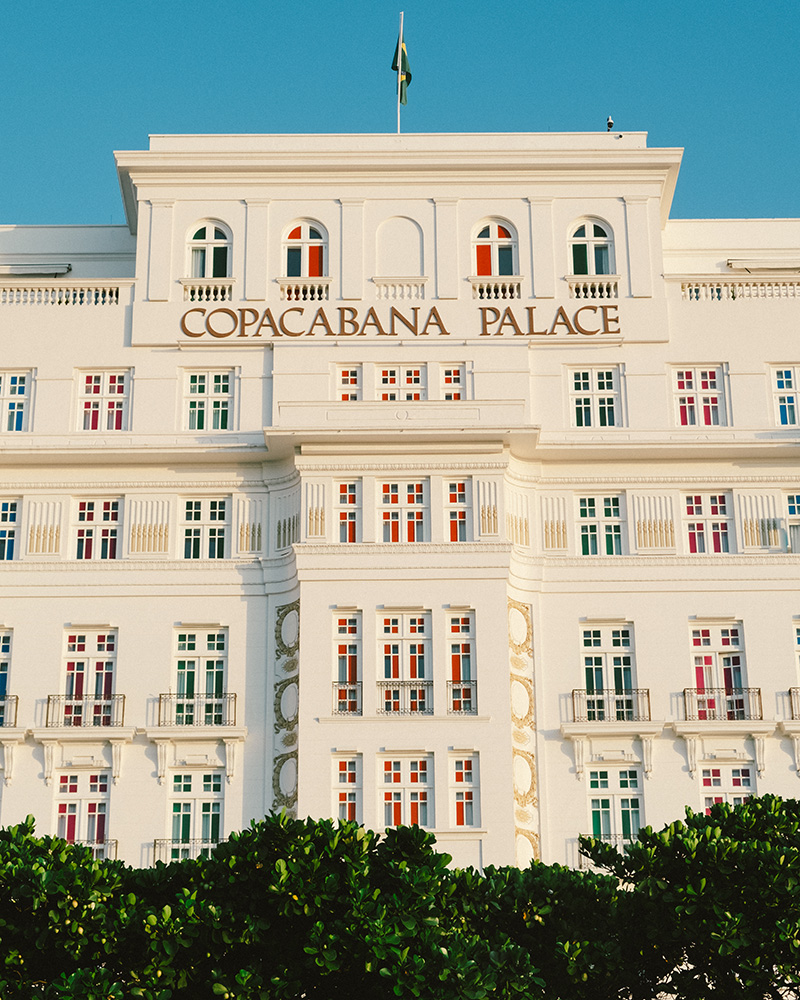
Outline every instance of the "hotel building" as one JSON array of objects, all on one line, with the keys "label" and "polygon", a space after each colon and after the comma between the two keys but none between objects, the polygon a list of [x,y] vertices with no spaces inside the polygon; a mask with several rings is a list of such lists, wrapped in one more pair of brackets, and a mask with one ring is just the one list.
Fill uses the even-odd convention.
[{"label": "hotel building", "polygon": [[116,153],[126,226],[0,226],[0,764],[0,825],[35,814],[38,831],[94,844],[95,852],[139,865],[196,855],[270,810],[355,819],[374,829],[419,822],[459,864],[578,863],[577,835],[593,832],[618,843],[694,809],[769,791],[794,797],[800,788],[800,473],[800,220],[669,220],[682,150],[647,147],[644,133],[151,136],[149,150]]}]

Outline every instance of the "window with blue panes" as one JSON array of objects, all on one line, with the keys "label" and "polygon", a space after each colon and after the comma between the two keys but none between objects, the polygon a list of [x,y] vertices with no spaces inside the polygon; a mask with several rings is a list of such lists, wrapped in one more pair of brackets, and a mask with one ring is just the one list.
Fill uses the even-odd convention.
[{"label": "window with blue panes", "polygon": [[794,366],[784,366],[773,369],[773,391],[776,422],[780,426],[797,426],[799,409],[798,404],[798,368]]},{"label": "window with blue panes", "polygon": [[787,509],[788,513],[787,526],[787,532],[788,550],[793,553],[800,553],[800,493],[787,495]]},{"label": "window with blue panes", "polygon": [[10,666],[12,637],[11,631],[1,631],[0,636],[0,726],[9,725],[14,725],[13,712],[7,702],[8,690],[8,678]]},{"label": "window with blue panes", "polygon": [[5,500],[0,502],[0,560],[12,560],[14,556],[16,537],[16,528],[18,512],[18,501]]},{"label": "window with blue panes", "polygon": [[0,372],[0,406],[2,410],[2,420],[0,424],[0,430],[13,432],[28,430],[30,387],[30,373]]}]

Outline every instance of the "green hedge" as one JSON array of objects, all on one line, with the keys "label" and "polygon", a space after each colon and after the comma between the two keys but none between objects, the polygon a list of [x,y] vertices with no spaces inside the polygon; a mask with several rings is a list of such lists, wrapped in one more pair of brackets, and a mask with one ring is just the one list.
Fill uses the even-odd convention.
[{"label": "green hedge", "polygon": [[710,816],[691,813],[658,833],[646,828],[624,857],[608,846],[586,839],[582,848],[605,873],[534,864],[529,869],[489,868],[483,873],[448,868],[449,856],[434,851],[435,838],[415,827],[398,828],[381,837],[354,824],[269,817],[220,845],[209,858],[134,870],[117,861],[94,861],[89,849],[34,834],[33,820],[0,832],[0,1000],[102,1000],[138,997],[154,1000],[341,998],[356,1000],[415,997],[431,1000],[492,997],[597,1000],[611,997],[650,1000],[659,993],[682,998],[800,997],[800,803],[767,796],[739,807],[715,806]]}]

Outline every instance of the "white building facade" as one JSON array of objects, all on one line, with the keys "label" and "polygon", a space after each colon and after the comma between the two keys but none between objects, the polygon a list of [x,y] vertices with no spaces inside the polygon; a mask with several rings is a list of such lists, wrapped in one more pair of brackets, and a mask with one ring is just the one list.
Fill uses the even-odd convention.
[{"label": "white building facade", "polygon": [[419,822],[459,864],[578,863],[577,835],[592,832],[616,842],[710,804],[770,791],[793,798],[800,787],[800,475],[800,346],[800,220],[669,221],[681,150],[647,148],[643,133],[540,135],[152,136],[149,150],[116,154],[127,227],[0,227],[0,581],[1,825],[35,814],[37,827],[137,865],[196,855],[270,810],[355,819],[374,829]]}]

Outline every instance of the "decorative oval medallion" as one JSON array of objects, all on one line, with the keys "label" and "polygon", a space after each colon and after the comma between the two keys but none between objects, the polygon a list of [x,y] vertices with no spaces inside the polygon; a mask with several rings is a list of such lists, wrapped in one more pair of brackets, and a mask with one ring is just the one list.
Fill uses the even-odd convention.
[{"label": "decorative oval medallion", "polygon": [[292,609],[285,616],[281,624],[281,639],[286,647],[291,650],[298,640],[299,624],[299,616],[296,609]]}]

